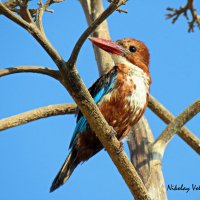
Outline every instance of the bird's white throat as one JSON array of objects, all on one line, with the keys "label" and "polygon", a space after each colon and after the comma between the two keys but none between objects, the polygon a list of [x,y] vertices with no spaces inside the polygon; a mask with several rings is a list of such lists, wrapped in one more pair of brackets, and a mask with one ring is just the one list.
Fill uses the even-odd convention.
[{"label": "bird's white throat", "polygon": [[128,97],[128,100],[131,106],[135,107],[136,110],[142,107],[146,104],[146,97],[149,92],[149,81],[150,77],[140,68],[129,61],[125,58],[121,56],[112,54],[112,58],[116,66],[120,64],[124,64],[126,67],[130,69],[129,74],[126,81],[130,83],[130,84],[133,83],[136,85],[135,91]]}]

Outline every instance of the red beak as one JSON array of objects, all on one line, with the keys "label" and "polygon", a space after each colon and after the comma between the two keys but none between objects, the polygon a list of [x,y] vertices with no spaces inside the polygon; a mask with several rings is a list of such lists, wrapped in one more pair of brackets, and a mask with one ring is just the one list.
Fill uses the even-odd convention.
[{"label": "red beak", "polygon": [[110,40],[99,38],[92,37],[88,37],[89,40],[94,44],[100,48],[106,51],[107,52],[112,54],[123,55],[125,54],[126,50],[125,48],[117,44],[117,43]]}]

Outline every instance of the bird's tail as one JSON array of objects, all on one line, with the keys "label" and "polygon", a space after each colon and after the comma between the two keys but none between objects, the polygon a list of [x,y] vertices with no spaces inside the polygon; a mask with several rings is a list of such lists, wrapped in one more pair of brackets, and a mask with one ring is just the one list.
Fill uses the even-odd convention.
[{"label": "bird's tail", "polygon": [[72,149],[65,161],[60,170],[56,176],[51,186],[50,191],[51,192],[52,192],[65,183],[69,178],[74,170],[80,162],[80,161],[77,160],[77,151],[76,149]]}]

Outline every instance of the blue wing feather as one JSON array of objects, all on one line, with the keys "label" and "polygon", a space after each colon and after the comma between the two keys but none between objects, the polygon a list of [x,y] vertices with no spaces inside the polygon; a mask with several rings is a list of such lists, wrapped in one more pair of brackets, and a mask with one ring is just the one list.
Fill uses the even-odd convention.
[{"label": "blue wing feather", "polygon": [[[104,95],[110,91],[115,83],[117,72],[117,67],[115,67],[105,75],[100,77],[89,89],[89,91],[94,100],[96,104],[101,100]],[[74,131],[69,147],[70,148],[72,148],[75,144],[77,140],[77,135],[85,131],[89,125],[86,119],[83,114],[79,111],[77,117],[77,124]]]}]

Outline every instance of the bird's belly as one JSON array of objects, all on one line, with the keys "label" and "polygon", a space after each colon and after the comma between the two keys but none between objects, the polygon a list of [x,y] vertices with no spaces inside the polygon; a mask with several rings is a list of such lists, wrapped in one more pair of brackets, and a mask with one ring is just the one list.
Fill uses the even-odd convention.
[{"label": "bird's belly", "polygon": [[117,133],[118,140],[123,138],[127,135],[133,125],[136,124],[144,112],[147,102],[147,91],[142,88],[138,88],[134,86],[133,88],[123,88],[114,90],[110,93],[106,94],[102,100],[99,105],[99,107],[102,113],[109,124],[109,125],[114,126],[113,127]]}]

